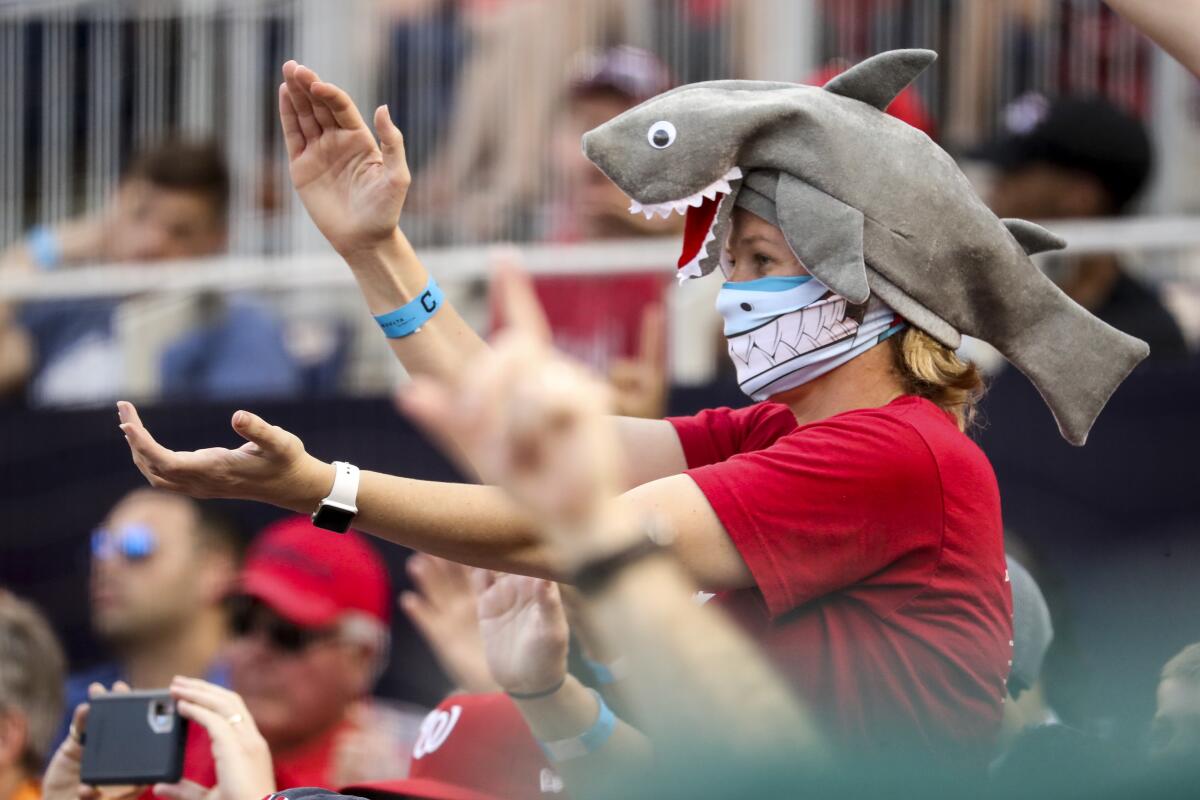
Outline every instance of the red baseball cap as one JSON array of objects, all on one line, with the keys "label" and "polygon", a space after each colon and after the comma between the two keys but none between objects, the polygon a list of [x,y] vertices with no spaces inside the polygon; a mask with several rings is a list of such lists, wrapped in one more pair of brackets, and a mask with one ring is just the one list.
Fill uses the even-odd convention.
[{"label": "red baseball cap", "polygon": [[409,777],[404,780],[362,784],[344,788],[342,792],[376,800],[391,800],[397,797],[423,798],[427,800],[537,800],[550,797],[563,797],[563,781],[552,768],[513,701],[505,693],[489,694],[454,694],[445,699],[423,722],[413,750]]},{"label": "red baseball cap", "polygon": [[238,581],[238,592],[259,599],[283,617],[301,626],[314,628],[329,626],[346,612],[361,611],[388,626],[391,612],[391,593],[387,571],[380,557],[362,535],[353,531],[339,534],[314,527],[308,517],[298,516],[283,519],[263,529],[252,543]]}]

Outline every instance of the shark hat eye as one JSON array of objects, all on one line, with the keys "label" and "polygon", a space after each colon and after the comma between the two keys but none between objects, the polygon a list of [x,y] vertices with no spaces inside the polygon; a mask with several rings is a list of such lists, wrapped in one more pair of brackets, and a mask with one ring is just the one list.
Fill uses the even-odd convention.
[{"label": "shark hat eye", "polygon": [[660,121],[652,125],[648,132],[647,137],[650,144],[657,149],[664,149],[668,147],[675,141],[676,135],[676,128],[671,122],[665,121]]}]

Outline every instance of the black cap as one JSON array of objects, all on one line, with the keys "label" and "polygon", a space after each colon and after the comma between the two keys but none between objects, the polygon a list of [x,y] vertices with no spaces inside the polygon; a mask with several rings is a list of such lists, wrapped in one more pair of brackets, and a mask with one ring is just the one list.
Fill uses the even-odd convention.
[{"label": "black cap", "polygon": [[1140,120],[1101,97],[1069,97],[1050,100],[1039,94],[1027,94],[1010,104],[1005,113],[1005,136],[974,153],[977,157],[1007,172],[1035,163],[1044,163],[1085,172],[1095,176],[1109,192],[1116,210],[1122,209],[1134,198],[1148,180],[1153,164],[1152,145],[1146,128]]}]

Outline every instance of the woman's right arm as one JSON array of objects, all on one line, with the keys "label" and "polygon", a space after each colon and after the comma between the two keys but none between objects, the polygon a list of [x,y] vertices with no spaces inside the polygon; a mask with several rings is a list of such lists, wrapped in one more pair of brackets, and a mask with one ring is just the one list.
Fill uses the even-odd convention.
[{"label": "woman's right arm", "polygon": [[[431,277],[397,225],[411,181],[402,136],[383,106],[376,110],[374,120],[378,143],[348,95],[338,87],[321,81],[313,70],[290,61],[282,67],[285,81],[280,87],[279,106],[293,184],[310,217],[350,267],[371,313],[377,315],[392,311],[422,295]],[[452,383],[461,378],[466,365],[488,346],[447,302],[416,334],[388,341],[392,350],[410,374]],[[683,471],[687,465],[674,428],[665,421],[618,418],[616,430],[624,452],[629,454],[628,486],[634,486]],[[478,463],[469,464],[487,483],[495,480]]]}]

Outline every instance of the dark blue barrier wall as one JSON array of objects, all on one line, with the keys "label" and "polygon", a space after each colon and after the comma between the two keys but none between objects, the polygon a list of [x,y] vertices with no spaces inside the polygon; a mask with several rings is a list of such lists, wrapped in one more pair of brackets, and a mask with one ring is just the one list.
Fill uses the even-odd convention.
[{"label": "dark blue barrier wall", "polygon": [[[52,619],[65,644],[74,667],[83,667],[104,656],[88,629],[86,582],[89,533],[124,492],[146,484],[132,463],[113,408],[68,412],[36,412],[10,408],[0,410],[0,584],[37,603]],[[244,406],[301,437],[310,453],[326,460],[348,460],[364,468],[428,480],[458,480],[456,470],[384,399],[318,399],[301,402],[251,402]],[[230,427],[230,417],[237,407],[225,403],[145,406],[138,411],[160,444],[175,449],[240,445],[241,441]],[[382,694],[436,704],[447,687],[423,644],[397,609],[394,627],[395,655],[379,687]],[[690,413],[706,402],[736,403],[743,399],[728,387],[675,392],[672,403],[674,413]],[[279,509],[252,503],[219,501],[248,534],[284,514]],[[390,568],[397,592],[408,585],[402,566],[408,550],[382,542],[377,543]]]},{"label": "dark blue barrier wall", "polygon": [[[1021,538],[1037,562],[1031,565],[1050,597],[1060,636],[1056,698],[1064,712],[1088,718],[1104,717],[1132,734],[1151,714],[1156,672],[1166,658],[1186,642],[1200,640],[1200,371],[1193,363],[1185,367],[1141,369],[1116,394],[1084,449],[1072,448],[1060,439],[1048,411],[1028,383],[1011,371],[998,380],[985,407],[987,426],[977,435],[997,470],[1007,527]],[[0,583],[38,602],[53,618],[77,666],[101,655],[88,633],[85,590],[87,534],[122,492],[142,484],[118,430],[115,409],[41,414],[13,409],[0,415]],[[367,468],[425,479],[454,480],[454,469],[384,400],[316,400],[293,403],[253,403],[251,409],[301,436],[310,451],[323,459],[347,459]],[[144,408],[144,419],[162,444],[177,449],[239,444],[228,423],[233,406],[194,404]],[[429,702],[438,700],[445,684],[421,643],[403,619],[397,619],[395,658],[380,688],[384,694]],[[731,383],[672,393],[672,413],[746,402]],[[250,532],[281,514],[277,510],[252,504],[228,503],[229,512]],[[380,543],[399,590],[405,583],[401,567],[406,550]]]}]

